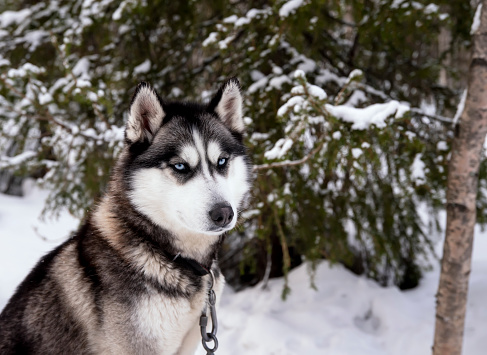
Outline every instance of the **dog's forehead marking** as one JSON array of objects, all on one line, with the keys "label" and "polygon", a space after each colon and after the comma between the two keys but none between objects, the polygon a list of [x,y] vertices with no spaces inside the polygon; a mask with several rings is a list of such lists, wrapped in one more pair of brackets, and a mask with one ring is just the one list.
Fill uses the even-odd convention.
[{"label": "dog's forehead marking", "polygon": [[208,145],[207,154],[209,159],[212,164],[216,165],[220,156],[222,152],[220,145],[217,142],[213,140],[211,141],[210,141]]},{"label": "dog's forehead marking", "polygon": [[183,158],[191,167],[195,167],[197,166],[200,159],[199,154],[195,146],[191,145],[186,145],[182,147],[181,152],[181,158]]},{"label": "dog's forehead marking", "polygon": [[205,156],[206,156],[205,151],[204,144],[202,138],[200,134],[197,130],[193,130],[193,138],[195,145],[195,147],[199,155],[199,159],[201,162],[202,168],[205,175],[209,175],[209,169]]}]

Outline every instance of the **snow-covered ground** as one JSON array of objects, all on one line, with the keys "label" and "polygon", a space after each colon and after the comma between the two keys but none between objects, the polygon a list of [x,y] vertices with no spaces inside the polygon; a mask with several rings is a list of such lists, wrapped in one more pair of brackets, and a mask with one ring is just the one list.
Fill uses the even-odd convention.
[{"label": "snow-covered ground", "polygon": [[[218,335],[220,347],[216,354],[254,354],[268,355],[272,354],[375,355],[430,355],[433,336],[435,297],[438,282],[439,266],[426,274],[419,287],[414,290],[403,292],[394,287],[382,288],[374,282],[352,274],[340,266],[330,267],[326,261],[319,265],[316,275],[317,291],[311,290],[305,264],[290,273],[291,294],[285,302],[280,299],[283,283],[281,279],[270,280],[267,291],[258,286],[236,293],[228,288],[224,292],[218,314],[220,325]],[[0,195],[0,310],[4,306],[17,285],[25,276],[40,256],[64,240],[70,231],[76,228],[78,221],[68,215],[62,215],[58,221],[39,222],[38,218],[47,192],[32,187],[26,197],[20,198]],[[484,355],[487,336],[487,233],[477,230],[475,242],[465,334],[464,355]],[[206,354],[201,348],[197,355]]]}]

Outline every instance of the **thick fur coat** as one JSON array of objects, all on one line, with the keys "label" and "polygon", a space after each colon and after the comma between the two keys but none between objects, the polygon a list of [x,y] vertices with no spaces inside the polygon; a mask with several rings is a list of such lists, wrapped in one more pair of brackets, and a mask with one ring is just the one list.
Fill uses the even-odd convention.
[{"label": "thick fur coat", "polygon": [[230,79],[223,85],[209,104],[180,103],[165,103],[149,85],[143,83],[138,86],[131,103],[125,136],[125,146],[114,168],[107,192],[81,227],[71,238],[41,259],[37,265],[21,284],[0,315],[0,354],[138,354],[193,354],[201,339],[199,332],[199,318],[206,305],[211,276],[198,274],[198,268],[212,270],[216,279],[214,289],[219,300],[224,282],[216,261],[223,234],[235,226],[238,212],[249,190],[249,165],[242,139],[244,129],[240,88],[237,79]]}]

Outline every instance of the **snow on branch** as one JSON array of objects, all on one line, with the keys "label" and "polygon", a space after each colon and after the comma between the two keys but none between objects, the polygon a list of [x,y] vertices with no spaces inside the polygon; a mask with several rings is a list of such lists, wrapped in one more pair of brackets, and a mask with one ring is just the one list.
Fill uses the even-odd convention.
[{"label": "snow on branch", "polygon": [[303,0],[289,0],[291,1],[287,1],[280,9],[279,11],[279,15],[282,19],[283,18],[287,17],[294,13],[301,7],[308,4],[308,2]]},{"label": "snow on branch", "polygon": [[289,160],[278,162],[268,164],[256,165],[253,166],[253,171],[263,170],[275,168],[279,168],[300,165],[306,162],[321,150],[325,142],[326,141],[321,141],[315,149],[314,149],[302,158],[300,159],[291,161]]},{"label": "snow on branch", "polygon": [[12,157],[8,157],[4,156],[0,157],[0,168],[3,169],[9,168],[23,164],[28,161],[36,157],[37,156],[37,152],[33,151],[26,151],[22,153]]},{"label": "snow on branch", "polygon": [[374,104],[364,108],[356,108],[343,105],[335,106],[328,104],[325,105],[326,110],[335,117],[352,124],[351,128],[354,129],[361,130],[368,129],[372,124],[379,128],[384,128],[386,125],[386,119],[392,116],[396,118],[401,118],[405,112],[409,111],[409,106],[405,104],[402,104],[394,100],[381,104]]},{"label": "snow on branch", "polygon": [[[309,152],[300,159],[288,160],[253,166],[254,171],[300,165],[305,163],[320,151],[330,137],[327,133],[333,126],[336,134],[336,128],[343,125],[337,119],[343,122],[351,123],[351,130],[367,130],[373,125],[380,129],[386,127],[388,118],[393,117],[397,119],[402,118],[404,114],[411,110],[409,105],[393,100],[384,103],[372,104],[364,108],[358,108],[351,106],[347,103],[340,105],[328,103],[328,96],[322,88],[307,82],[305,74],[302,70],[295,70],[294,79],[300,84],[291,88],[291,95],[284,104],[277,110],[277,115],[281,117],[289,115],[289,122],[285,130],[287,136],[278,140],[271,149],[264,152],[264,157],[269,160],[280,159],[286,156],[296,141],[300,141],[309,147]],[[362,73],[358,71],[352,71],[348,79],[344,82],[344,86],[337,96],[343,95],[351,85],[362,77]],[[310,139],[310,124],[319,123],[324,131],[318,136]]]}]

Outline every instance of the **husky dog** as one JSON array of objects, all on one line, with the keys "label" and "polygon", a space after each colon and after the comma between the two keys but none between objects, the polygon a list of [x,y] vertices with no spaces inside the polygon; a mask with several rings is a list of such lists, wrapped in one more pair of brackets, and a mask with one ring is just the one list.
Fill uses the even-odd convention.
[{"label": "husky dog", "polygon": [[138,354],[193,354],[201,340],[199,332],[199,317],[206,307],[212,272],[215,278],[214,289],[219,300],[224,282],[216,261],[218,250],[225,232],[235,227],[238,210],[249,192],[250,166],[242,140],[244,129],[240,85],[236,79],[228,79],[207,105],[184,102],[164,102],[148,84],[142,83],[137,87],[130,106],[123,150],[116,164],[106,194],[73,237],[42,258],[37,265],[20,285],[0,315],[0,354]]}]

